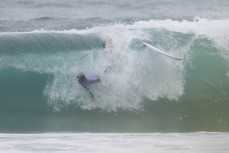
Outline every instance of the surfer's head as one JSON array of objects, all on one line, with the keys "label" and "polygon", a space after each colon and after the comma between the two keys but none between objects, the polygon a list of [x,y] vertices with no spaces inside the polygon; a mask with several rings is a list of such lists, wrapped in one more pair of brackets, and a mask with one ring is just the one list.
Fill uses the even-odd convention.
[{"label": "surfer's head", "polygon": [[84,82],[86,79],[85,75],[82,73],[81,73],[77,75],[77,78],[80,83]]}]

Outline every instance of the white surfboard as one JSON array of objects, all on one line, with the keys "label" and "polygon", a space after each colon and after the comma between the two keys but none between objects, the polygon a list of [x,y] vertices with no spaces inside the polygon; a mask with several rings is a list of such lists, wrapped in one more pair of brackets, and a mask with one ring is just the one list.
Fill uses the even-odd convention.
[{"label": "white surfboard", "polygon": [[156,52],[171,58],[177,60],[182,60],[182,59],[169,54],[153,46],[151,42],[147,40],[142,40],[142,43],[149,48]]}]

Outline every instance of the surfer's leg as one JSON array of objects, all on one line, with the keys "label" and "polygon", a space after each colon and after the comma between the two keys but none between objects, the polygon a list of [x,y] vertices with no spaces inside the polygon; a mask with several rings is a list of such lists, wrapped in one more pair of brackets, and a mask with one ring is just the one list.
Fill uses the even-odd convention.
[{"label": "surfer's leg", "polygon": [[92,101],[94,101],[94,95],[90,90],[88,87],[84,87],[86,91],[87,91],[90,96]]},{"label": "surfer's leg", "polygon": [[104,71],[104,72],[108,72],[112,67],[113,66],[107,66],[105,70]]}]

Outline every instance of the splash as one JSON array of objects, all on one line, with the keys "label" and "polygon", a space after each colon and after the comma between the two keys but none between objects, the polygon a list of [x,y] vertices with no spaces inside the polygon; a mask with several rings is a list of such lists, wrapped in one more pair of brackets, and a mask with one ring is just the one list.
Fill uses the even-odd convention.
[{"label": "splash", "polygon": [[[229,20],[210,20],[197,18],[193,21],[188,21],[160,20],[140,21],[130,25],[120,23],[108,26],[102,26],[81,30],[74,29],[65,31],[55,31],[37,30],[29,32],[6,32],[0,33],[0,39],[5,41],[0,46],[1,55],[0,57],[1,69],[11,68],[26,72],[29,71],[53,76],[47,82],[43,92],[48,102],[54,109],[59,110],[61,107],[73,104],[84,109],[94,109],[98,108],[109,111],[126,110],[140,110],[145,99],[152,101],[156,101],[161,98],[171,101],[178,101],[185,91],[185,67],[193,57],[193,47],[198,39],[203,38],[211,41],[214,43],[213,47],[220,48],[219,54],[226,59],[228,58],[229,37],[228,25],[229,27]],[[83,88],[79,85],[75,79],[76,74],[84,72],[86,75],[95,74],[100,76],[103,81],[99,84],[93,85],[90,87],[95,96],[95,102],[91,102],[90,98]],[[184,61],[175,61],[151,52],[141,44],[141,39],[149,39],[158,47],[163,49],[174,55],[184,58]],[[102,48],[102,40],[108,36],[112,39],[112,47],[108,50]],[[109,71],[105,71],[109,66]]]}]

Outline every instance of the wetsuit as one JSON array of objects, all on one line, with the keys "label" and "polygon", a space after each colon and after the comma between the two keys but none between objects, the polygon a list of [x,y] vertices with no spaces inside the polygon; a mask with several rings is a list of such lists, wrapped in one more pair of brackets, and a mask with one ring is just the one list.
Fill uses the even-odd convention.
[{"label": "wetsuit", "polygon": [[90,90],[88,86],[90,86],[92,84],[100,82],[100,78],[97,76],[88,76],[86,77],[85,75],[85,80],[82,82],[79,81],[79,84],[84,87],[91,97],[92,101],[94,100],[94,96],[92,92]]},{"label": "wetsuit", "polygon": [[100,78],[97,76],[85,76],[86,78],[87,79],[83,81],[85,82],[80,83],[84,88],[85,86],[85,88],[94,83],[100,82]]}]

